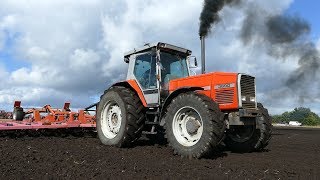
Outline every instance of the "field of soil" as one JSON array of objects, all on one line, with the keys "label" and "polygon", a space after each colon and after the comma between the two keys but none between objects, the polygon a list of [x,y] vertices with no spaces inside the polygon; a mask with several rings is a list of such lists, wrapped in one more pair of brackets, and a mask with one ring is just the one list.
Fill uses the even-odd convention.
[{"label": "field of soil", "polygon": [[273,139],[267,149],[263,152],[240,154],[225,151],[211,159],[205,159],[195,160],[183,159],[174,155],[170,147],[165,146],[153,145],[145,140],[141,140],[135,147],[128,149],[120,149],[101,145],[97,138],[81,137],[83,138],[69,137],[65,138],[59,137],[36,137],[10,138],[6,137],[0,138],[0,179],[104,179],[108,177],[131,179],[131,178],[140,179],[144,178],[151,179],[180,179],[184,178],[197,179],[311,179],[320,179],[320,129],[294,129],[276,128],[273,133]]}]

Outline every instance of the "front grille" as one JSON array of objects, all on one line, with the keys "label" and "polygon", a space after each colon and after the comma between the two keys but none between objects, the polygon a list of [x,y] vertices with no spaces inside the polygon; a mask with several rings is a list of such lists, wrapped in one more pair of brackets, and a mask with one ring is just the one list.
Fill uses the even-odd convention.
[{"label": "front grille", "polygon": [[233,89],[231,90],[226,90],[216,91],[216,102],[219,104],[232,104],[233,102],[234,91]]},{"label": "front grille", "polygon": [[256,108],[256,107],[255,103],[242,102],[242,106],[243,108],[252,109]]},{"label": "front grille", "polygon": [[246,101],[242,101],[242,107],[245,108],[256,108],[256,102],[250,102],[250,97],[256,97],[255,86],[255,78],[251,76],[246,75],[242,75],[241,78],[240,82],[241,92],[241,96],[245,96],[248,98],[246,98],[247,100]]}]

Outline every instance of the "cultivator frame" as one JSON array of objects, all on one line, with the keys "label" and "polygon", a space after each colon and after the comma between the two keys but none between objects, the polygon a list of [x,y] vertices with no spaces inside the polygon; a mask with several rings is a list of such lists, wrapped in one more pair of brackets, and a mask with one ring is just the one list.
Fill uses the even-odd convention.
[{"label": "cultivator frame", "polygon": [[[26,115],[31,115],[27,118],[23,118],[21,121],[15,120],[7,120],[0,122],[0,131],[13,130],[30,130],[35,129],[33,130],[46,129],[55,129],[78,128],[96,128],[96,119],[95,115],[91,115],[87,112],[95,110],[88,110],[96,106],[92,106],[83,110],[79,110],[78,112],[72,112],[70,109],[70,102],[65,102],[63,109],[53,108],[49,105],[46,105],[41,108],[24,108],[28,110],[23,112],[24,117],[28,117]],[[21,101],[14,101],[14,109],[23,109],[21,106]]]},{"label": "cultivator frame", "polygon": [[0,110],[0,119],[12,119],[12,113],[11,112],[7,112],[4,110]]}]

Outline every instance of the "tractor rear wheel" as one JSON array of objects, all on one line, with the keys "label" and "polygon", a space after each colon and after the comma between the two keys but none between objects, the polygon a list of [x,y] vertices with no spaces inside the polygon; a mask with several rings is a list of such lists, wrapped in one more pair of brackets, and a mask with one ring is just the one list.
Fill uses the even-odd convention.
[{"label": "tractor rear wheel", "polygon": [[19,107],[15,107],[13,113],[13,119],[17,121],[22,121],[24,119],[25,113],[24,114],[23,108]]},{"label": "tractor rear wheel", "polygon": [[106,145],[110,145],[120,147],[126,147],[130,146],[139,138],[140,138],[144,123],[144,108],[138,96],[131,89],[119,86],[115,86],[105,91],[104,95],[102,95],[99,103],[97,109],[97,130],[98,136],[102,143]]},{"label": "tractor rear wheel", "polygon": [[271,118],[268,113],[268,110],[264,108],[262,104],[258,102],[258,108],[260,111],[262,116],[256,118],[256,125],[248,126],[238,126],[230,127],[230,128],[227,132],[227,137],[225,141],[226,146],[232,151],[235,152],[242,152],[240,153],[248,152],[259,151],[266,147],[268,144],[271,138],[272,128],[272,122]]},{"label": "tractor rear wheel", "polygon": [[166,134],[169,145],[173,148],[175,153],[183,157],[194,158],[200,158],[206,156],[210,156],[217,148],[217,147],[223,139],[225,130],[225,124],[223,120],[223,114],[220,110],[218,104],[213,101],[208,97],[194,92],[190,92],[181,94],[174,99],[172,101],[168,108],[165,117],[165,124]]}]

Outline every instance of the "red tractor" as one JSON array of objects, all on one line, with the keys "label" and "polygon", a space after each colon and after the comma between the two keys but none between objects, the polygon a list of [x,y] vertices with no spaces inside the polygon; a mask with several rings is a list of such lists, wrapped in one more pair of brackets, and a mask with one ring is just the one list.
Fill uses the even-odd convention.
[{"label": "red tractor", "polygon": [[[191,51],[183,48],[160,42],[153,44],[147,44],[141,48],[135,49],[125,54],[124,60],[128,65],[127,80],[116,83],[104,92],[97,107],[97,132],[102,144],[120,147],[127,147],[133,144],[143,134],[147,134],[152,140],[165,136],[169,144],[173,148],[174,152],[184,157],[192,157],[197,158],[208,156],[217,149],[218,145],[223,142],[231,151],[248,152],[260,150],[266,147],[271,137],[272,124],[268,112],[261,104],[256,102],[256,91],[255,78],[246,74],[217,72],[205,73],[198,75],[192,75],[190,68],[195,67],[197,63],[196,59],[191,56]],[[204,73],[204,53],[202,53],[202,62]],[[204,40],[202,48],[204,52]]]}]

